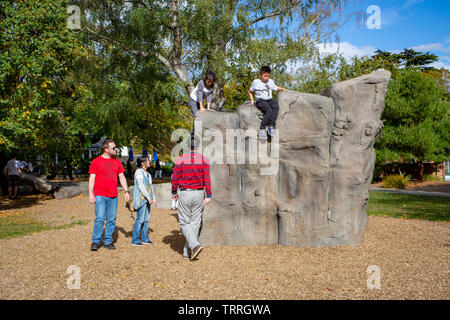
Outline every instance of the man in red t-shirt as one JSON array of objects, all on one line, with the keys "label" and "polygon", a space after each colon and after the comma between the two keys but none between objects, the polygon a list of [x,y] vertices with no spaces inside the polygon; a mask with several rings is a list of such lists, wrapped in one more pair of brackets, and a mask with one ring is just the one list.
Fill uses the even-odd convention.
[{"label": "man in red t-shirt", "polygon": [[89,171],[90,176],[89,181],[89,202],[95,205],[95,218],[91,248],[91,251],[97,251],[101,240],[104,225],[106,219],[104,247],[108,249],[116,249],[113,243],[113,233],[115,229],[118,199],[117,182],[117,175],[121,185],[125,191],[125,201],[129,201],[129,196],[126,178],[125,179],[123,165],[119,160],[115,158],[117,148],[112,140],[105,140],[102,145],[103,153],[92,161]]}]

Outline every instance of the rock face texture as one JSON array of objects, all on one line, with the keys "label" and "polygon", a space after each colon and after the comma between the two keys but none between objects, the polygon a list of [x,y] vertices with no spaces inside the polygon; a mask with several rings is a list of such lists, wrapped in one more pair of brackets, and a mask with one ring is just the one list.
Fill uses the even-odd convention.
[{"label": "rock face texture", "polygon": [[160,208],[170,209],[171,208],[172,198],[171,187],[171,183],[163,183],[159,184],[153,184],[153,190],[154,190],[157,202],[157,207]]},{"label": "rock face texture", "polygon": [[379,71],[371,74],[335,84],[316,95],[293,92],[279,92],[278,99],[280,108],[276,124],[277,131],[270,141],[258,140],[257,134],[263,114],[254,106],[240,105],[236,113],[214,112],[198,113],[195,126],[197,135],[202,137],[202,146],[199,151],[211,159],[212,202],[205,207],[199,241],[204,245],[257,245],[276,244],[305,247],[316,246],[360,245],[367,226],[366,208],[375,160],[374,143],[381,133],[383,125],[380,118],[384,108],[384,99],[390,76],[388,71]]}]

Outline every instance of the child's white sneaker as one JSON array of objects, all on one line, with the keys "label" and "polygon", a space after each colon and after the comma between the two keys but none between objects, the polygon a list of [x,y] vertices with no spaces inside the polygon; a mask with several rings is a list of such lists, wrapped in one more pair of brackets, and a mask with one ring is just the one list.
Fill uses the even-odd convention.
[{"label": "child's white sneaker", "polygon": [[265,140],[267,140],[267,133],[266,129],[260,129],[258,134],[260,139]]}]

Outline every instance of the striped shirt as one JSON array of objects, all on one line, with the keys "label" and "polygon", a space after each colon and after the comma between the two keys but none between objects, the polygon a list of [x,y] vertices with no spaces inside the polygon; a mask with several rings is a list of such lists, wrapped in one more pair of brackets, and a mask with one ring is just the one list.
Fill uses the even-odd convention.
[{"label": "striped shirt", "polygon": [[192,152],[180,156],[177,160],[174,167],[172,178],[172,194],[176,194],[178,188],[197,189],[201,189],[205,188],[206,195],[209,199],[212,195],[211,191],[209,159],[198,153]]}]

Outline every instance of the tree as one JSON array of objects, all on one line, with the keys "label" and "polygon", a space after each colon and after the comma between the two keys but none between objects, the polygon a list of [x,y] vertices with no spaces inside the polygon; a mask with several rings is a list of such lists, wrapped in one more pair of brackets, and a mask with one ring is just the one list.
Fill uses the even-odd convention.
[{"label": "tree", "polygon": [[450,71],[444,68],[440,68],[442,69],[435,69],[427,70],[424,74],[424,75],[433,79],[437,82],[438,86],[439,86],[447,92],[447,99],[450,100]]},{"label": "tree", "polygon": [[324,56],[317,55],[311,64],[306,65],[298,77],[300,81],[297,86],[300,91],[314,93],[318,93],[323,89],[335,82],[348,80],[381,69],[387,70],[391,72],[393,78],[398,78],[402,69],[420,68],[425,74],[437,80],[441,87],[447,88],[448,76],[448,72],[443,69],[440,71],[428,65],[438,60],[438,57],[432,54],[417,52],[413,50],[407,49],[398,54],[378,49],[374,55],[359,57],[355,56],[347,60],[340,54],[331,54]]},{"label": "tree", "polygon": [[437,85],[435,81],[425,76],[419,69],[403,69],[400,74],[400,78],[392,79],[388,87],[386,99],[386,105],[383,115],[384,129],[381,137],[375,145],[377,152],[377,162],[382,163],[389,161],[418,162],[422,170],[420,181],[423,177],[423,165],[420,165],[425,161],[435,161],[439,162],[447,160],[450,156],[450,102],[446,97],[446,91]]},{"label": "tree", "polygon": [[[220,85],[216,97],[214,108],[221,109],[224,102],[222,88],[238,74],[254,65],[269,64],[282,65],[290,60],[295,60],[316,42],[327,38],[337,26],[332,14],[341,9],[346,1],[338,0],[283,0],[273,1],[253,0],[241,1],[237,0],[215,1],[211,0],[161,1],[132,0],[127,1],[113,0],[115,1],[84,1],[86,11],[84,31],[96,41],[99,48],[114,46],[126,54],[149,59],[155,58],[178,82],[183,89],[186,97],[193,89],[196,81],[201,78],[205,70],[213,70],[218,76]],[[252,49],[257,49],[257,56],[251,57]],[[249,64],[241,63],[247,58],[253,59]],[[284,53],[279,55],[270,55],[274,52]]]},{"label": "tree", "polygon": [[399,60],[403,63],[405,68],[418,67],[423,71],[427,70],[434,69],[433,67],[426,66],[432,63],[438,61],[438,56],[428,53],[430,52],[424,53],[418,52],[412,49],[404,49],[398,56]]},{"label": "tree", "polygon": [[373,72],[380,69],[388,69],[395,76],[398,71],[396,64],[390,64],[388,60],[382,60],[381,58],[367,57],[369,56],[359,57],[355,56],[348,61],[341,55],[335,54],[330,54],[323,57],[319,56],[316,59],[313,64],[306,65],[300,74],[299,74],[297,86],[294,87],[299,91],[318,94],[320,91],[334,83],[351,79]]},{"label": "tree", "polygon": [[[423,161],[443,161],[448,160],[450,153],[450,122],[449,118],[450,106],[448,89],[449,77],[448,69],[435,70],[426,67],[431,61],[423,60],[428,56],[417,51],[412,56],[425,58],[410,60],[415,62],[407,63],[409,54],[396,54],[379,50],[372,57],[354,57],[348,61],[340,55],[334,54],[323,57],[318,56],[314,64],[305,66],[298,78],[297,89],[302,92],[317,93],[335,82],[348,80],[377,70],[382,68],[391,71],[392,77],[387,91],[386,106],[381,118],[384,124],[382,136],[376,143],[377,161],[378,166],[388,162],[417,162],[423,176]],[[414,67],[416,62],[422,68]]]},{"label": "tree", "polygon": [[[155,149],[160,153],[169,153],[172,146],[171,132],[177,128],[190,128],[191,123],[190,112],[187,108],[182,108],[183,97],[180,93],[179,83],[174,77],[164,66],[160,64],[155,56],[145,57],[128,53],[119,46],[111,45],[106,42],[101,45],[91,39],[89,34],[79,33],[89,52],[94,52],[79,67],[76,74],[76,82],[85,84],[94,93],[92,103],[97,111],[96,120],[101,128],[102,135],[113,139],[117,145],[123,145],[132,146],[136,149]],[[141,17],[143,10],[129,17],[133,26],[123,30],[124,41],[132,41],[137,34],[147,32],[147,24],[144,20],[139,25],[140,18],[146,20],[150,16]],[[147,39],[154,35],[149,31]]]},{"label": "tree", "polygon": [[438,56],[428,53],[418,52],[413,49],[404,49],[401,53],[397,54],[382,50],[378,49],[375,53],[376,53],[372,58],[376,60],[384,61],[389,70],[390,68],[389,66],[395,65],[398,69],[398,67],[402,66],[406,68],[415,68],[419,67],[423,71],[429,70],[433,70],[435,68],[427,66],[434,62],[438,61]]},{"label": "tree", "polygon": [[79,158],[84,147],[90,143],[90,135],[96,131],[96,124],[90,120],[94,111],[90,103],[91,93],[84,85],[71,81],[71,76],[78,62],[86,57],[88,53],[75,35],[66,28],[68,0],[44,0],[42,1],[3,1],[0,6],[0,120],[0,152],[5,153],[14,150],[20,150],[23,156],[36,156],[40,154],[53,161],[56,152],[71,162],[75,157]]}]

